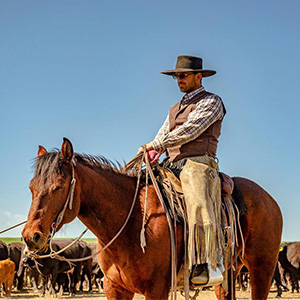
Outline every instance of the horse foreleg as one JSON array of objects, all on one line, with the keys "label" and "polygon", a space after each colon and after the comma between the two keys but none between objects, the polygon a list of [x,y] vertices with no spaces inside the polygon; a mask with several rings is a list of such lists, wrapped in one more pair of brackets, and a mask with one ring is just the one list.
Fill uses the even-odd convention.
[{"label": "horse foreleg", "polygon": [[127,290],[126,290],[120,286],[115,284],[109,279],[106,277],[104,277],[104,291],[108,300],[132,300],[134,295],[135,294],[131,292]]},{"label": "horse foreleg", "polygon": [[160,284],[160,282],[157,282],[157,284],[154,283],[154,289],[153,287],[146,291],[144,295],[145,296],[145,300],[155,300],[159,299],[162,300],[166,300],[168,299],[169,291],[169,284],[165,283],[164,285]]}]

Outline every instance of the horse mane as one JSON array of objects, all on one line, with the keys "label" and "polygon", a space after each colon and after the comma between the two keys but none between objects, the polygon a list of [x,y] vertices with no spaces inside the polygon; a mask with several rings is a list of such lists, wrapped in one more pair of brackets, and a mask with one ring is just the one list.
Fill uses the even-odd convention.
[{"label": "horse mane", "polygon": [[[95,156],[86,154],[82,154],[74,153],[73,157],[75,164],[80,163],[96,171],[100,172],[104,170],[115,173],[125,175],[129,177],[136,177],[136,172],[132,170],[123,170],[121,164],[118,162],[113,162],[103,156]],[[49,152],[35,159],[33,167],[35,168],[35,174],[42,178],[46,181],[52,174],[59,174],[63,163],[63,160],[59,149],[55,149],[51,152]]]},{"label": "horse mane", "polygon": [[105,169],[109,169],[115,171],[120,172],[121,166],[122,165],[118,162],[113,162],[103,156],[95,156],[87,154],[77,154],[77,152],[74,156],[75,161],[83,164],[94,169],[94,168]]},{"label": "horse mane", "polygon": [[132,170],[124,170],[121,165],[118,161],[114,162],[108,159],[103,156],[95,156],[87,154],[77,154],[77,152],[74,156],[75,161],[80,163],[95,170],[100,170],[98,171],[107,170],[112,171],[112,172],[126,175],[132,177],[136,177],[136,173]]}]

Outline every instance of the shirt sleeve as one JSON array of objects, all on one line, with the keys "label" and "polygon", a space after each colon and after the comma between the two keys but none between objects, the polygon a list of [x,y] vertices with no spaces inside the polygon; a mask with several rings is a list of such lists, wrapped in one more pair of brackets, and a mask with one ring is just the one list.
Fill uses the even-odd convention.
[{"label": "shirt sleeve", "polygon": [[[196,107],[188,116],[187,121],[170,132],[164,128],[165,123],[161,128],[152,143],[154,149],[158,151],[163,152],[168,148],[185,144],[195,139],[199,136],[210,126],[218,120],[223,118],[224,116],[222,101],[220,97],[216,95],[212,95],[203,99],[197,103]],[[169,123],[167,118],[165,122]]]},{"label": "shirt sleeve", "polygon": [[167,115],[167,117],[164,122],[163,124],[157,133],[153,141],[152,142],[154,149],[159,151],[159,146],[163,141],[165,137],[169,132],[169,115]]}]

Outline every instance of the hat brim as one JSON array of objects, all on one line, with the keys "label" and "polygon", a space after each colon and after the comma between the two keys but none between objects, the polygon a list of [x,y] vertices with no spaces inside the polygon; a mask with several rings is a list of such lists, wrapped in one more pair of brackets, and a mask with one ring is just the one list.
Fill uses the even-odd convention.
[{"label": "hat brim", "polygon": [[207,77],[212,76],[216,74],[216,71],[212,70],[196,69],[178,68],[178,69],[163,71],[162,70],[161,74],[168,75],[173,75],[177,73],[184,72],[199,72],[201,73],[203,77]]}]

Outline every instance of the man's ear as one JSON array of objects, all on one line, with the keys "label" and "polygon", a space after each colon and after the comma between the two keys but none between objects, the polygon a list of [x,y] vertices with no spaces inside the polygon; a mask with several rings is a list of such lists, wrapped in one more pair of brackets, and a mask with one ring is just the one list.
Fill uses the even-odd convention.
[{"label": "man's ear", "polygon": [[72,144],[68,139],[64,137],[61,149],[61,155],[64,161],[70,163],[73,157],[73,148]]},{"label": "man's ear", "polygon": [[197,80],[200,80],[201,83],[202,77],[203,79],[202,73],[197,73],[195,76],[197,77]]}]

